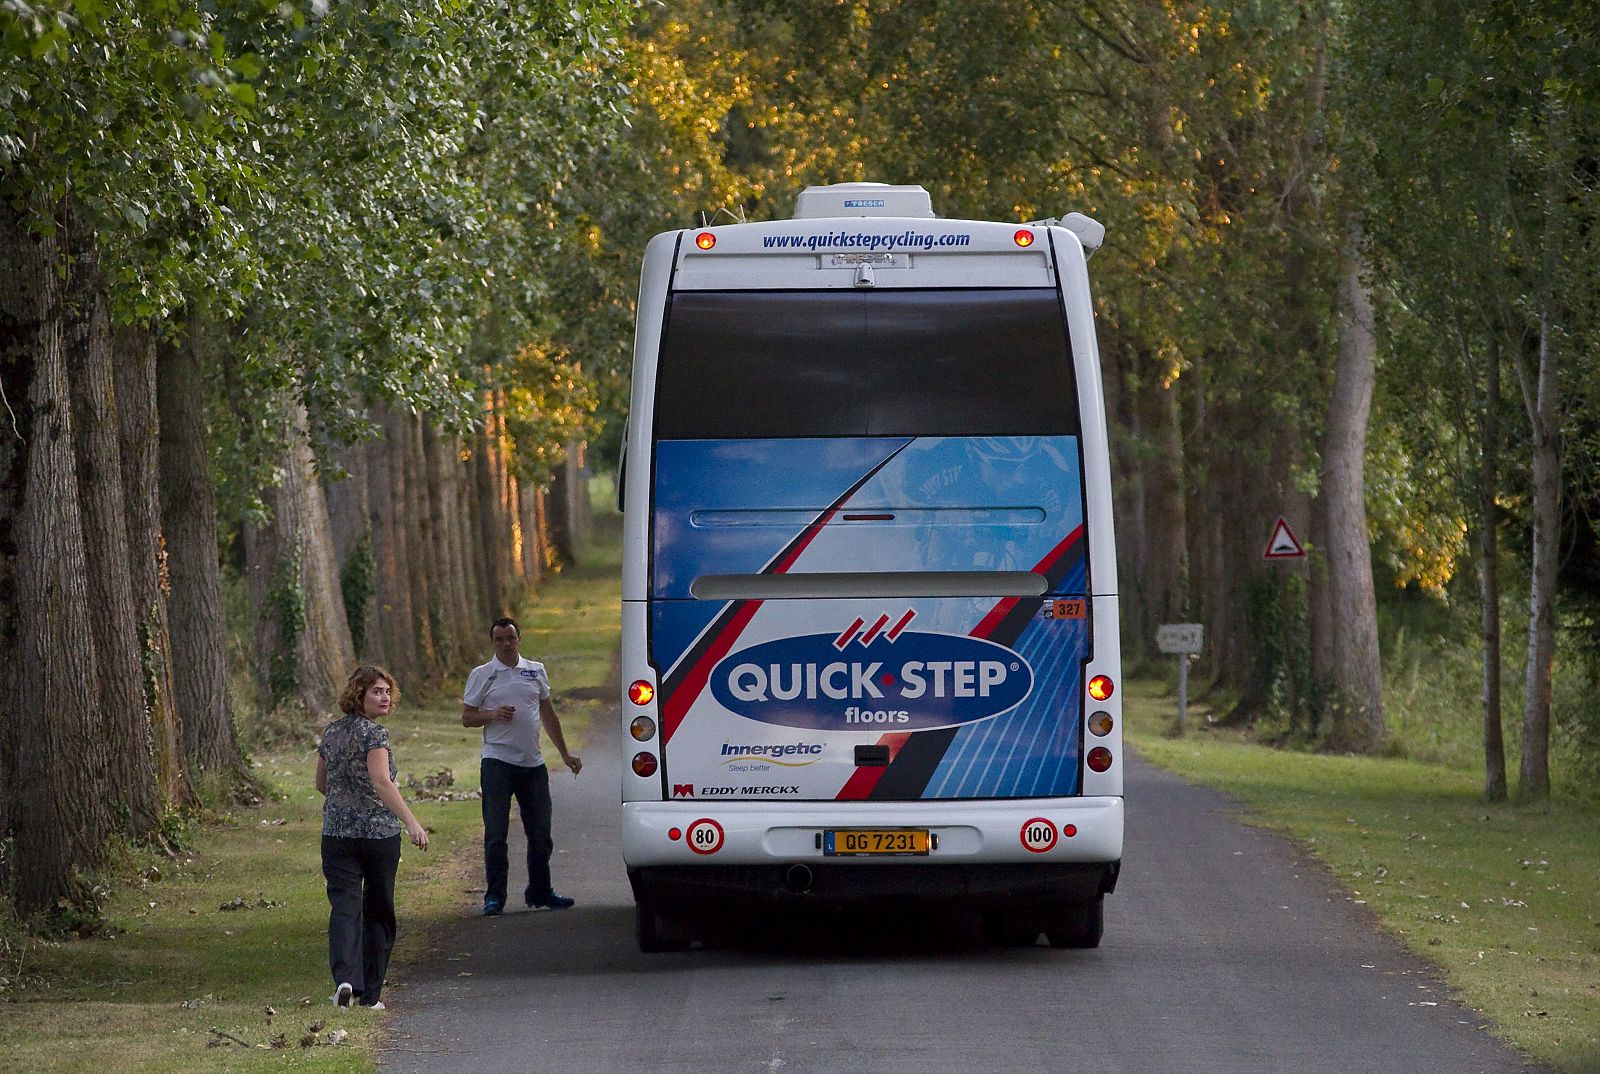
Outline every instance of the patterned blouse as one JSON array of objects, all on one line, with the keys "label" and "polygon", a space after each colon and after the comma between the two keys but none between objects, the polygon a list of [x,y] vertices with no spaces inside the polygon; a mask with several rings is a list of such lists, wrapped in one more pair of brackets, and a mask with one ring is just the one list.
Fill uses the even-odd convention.
[{"label": "patterned blouse", "polygon": [[[318,751],[326,763],[327,789],[324,804],[324,836],[381,839],[399,835],[404,827],[395,815],[377,796],[367,769],[367,756],[370,750],[390,747],[387,728],[360,715],[348,714],[326,727]],[[398,773],[393,750],[389,749],[389,775],[393,780]]]}]

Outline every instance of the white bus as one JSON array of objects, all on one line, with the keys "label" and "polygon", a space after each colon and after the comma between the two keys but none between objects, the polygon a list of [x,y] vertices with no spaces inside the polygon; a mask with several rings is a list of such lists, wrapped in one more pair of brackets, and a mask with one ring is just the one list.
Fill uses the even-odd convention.
[{"label": "white bus", "polygon": [[623,483],[623,846],[643,950],[683,949],[705,923],[763,904],[950,903],[980,911],[995,939],[1096,947],[1122,855],[1123,809],[1118,607],[1106,426],[1086,264],[1104,229],[1084,215],[1024,224],[936,219],[923,188],[856,183],[806,189],[792,219],[666,232],[649,242],[642,271]]}]

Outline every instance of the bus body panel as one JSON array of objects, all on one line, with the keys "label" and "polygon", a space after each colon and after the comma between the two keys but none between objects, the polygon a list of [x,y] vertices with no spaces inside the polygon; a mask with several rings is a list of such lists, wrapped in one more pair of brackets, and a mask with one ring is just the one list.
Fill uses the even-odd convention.
[{"label": "bus body panel", "polygon": [[[675,258],[682,232],[670,232],[655,236],[647,246],[641,273],[640,293],[636,317],[635,354],[631,391],[630,417],[626,434],[625,459],[634,461],[632,479],[625,482],[623,536],[622,597],[625,602],[645,600],[652,484],[649,463],[652,453],[652,426],[656,367],[653,357],[659,352],[664,318]],[[652,356],[642,361],[639,356]]]},{"label": "bus body panel", "polygon": [[[1083,690],[1096,674],[1121,685],[1116,572],[1103,394],[1083,246],[1066,228],[968,221],[884,218],[779,221],[672,232],[651,241],[642,271],[624,501],[623,680],[626,756],[647,756],[661,766],[622,774],[624,858],[641,899],[747,882],[770,894],[782,869],[797,864],[882,875],[880,893],[915,890],[918,876],[891,867],[963,869],[961,882],[1023,892],[1028,869],[1088,870],[1086,882],[1055,873],[1037,890],[1067,900],[1090,899],[1114,886],[1123,837],[1121,694],[1096,703]],[[969,452],[982,437],[923,435],[715,440],[663,438],[657,429],[657,369],[673,295],[729,292],[1042,288],[1058,294],[1076,390],[1073,433],[1041,437],[1051,452],[1071,454],[1070,509],[1032,497],[927,503],[905,497],[906,481],[838,482],[902,453]],[[852,576],[972,569],[1030,573],[1044,558],[1033,545],[1050,535],[1061,544],[1069,518],[1079,531],[1068,565],[1031,596],[869,596],[849,593]],[[944,682],[953,688],[958,663],[967,697],[942,709],[919,709],[917,726],[838,724],[852,705],[875,718],[914,710],[891,700],[891,687],[905,682],[899,649],[914,629],[927,634],[920,664],[949,663]],[[839,859],[823,852],[823,834],[852,829],[925,829],[933,838],[926,854]],[[1001,695],[1023,663],[1043,670],[1041,689],[1069,692],[1054,723],[1040,716],[1046,693],[992,713],[1013,696],[978,698],[980,684]],[[770,581],[774,564],[793,554],[782,570],[804,595],[696,592],[706,576]],[[914,780],[885,784],[909,741],[914,752],[939,739]],[[939,527],[973,506],[967,549],[953,553]],[[1007,633],[996,642],[979,629],[1009,600]],[[1093,737],[1084,725],[1091,711],[1111,714],[1112,732]],[[889,765],[859,764],[857,747],[889,748]],[[1114,761],[1103,773],[1083,763],[1091,747],[1108,749]],[[628,683],[647,682],[654,694],[640,705],[628,701]],[[717,833],[710,852],[694,845],[695,833]],[[786,484],[772,483],[782,464],[791,467]],[[986,752],[962,751],[987,734]],[[863,517],[843,526],[844,505]],[[893,643],[885,635],[913,612]]]}]

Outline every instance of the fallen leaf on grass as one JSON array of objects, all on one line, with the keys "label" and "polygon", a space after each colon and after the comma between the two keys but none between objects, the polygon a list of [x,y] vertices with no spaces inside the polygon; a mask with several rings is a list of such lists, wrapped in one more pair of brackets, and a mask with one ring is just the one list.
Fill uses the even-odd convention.
[{"label": "fallen leaf on grass", "polygon": [[262,896],[253,903],[242,897],[236,897],[220,905],[219,909],[224,912],[253,909],[286,908],[287,903],[281,900],[270,900]]}]

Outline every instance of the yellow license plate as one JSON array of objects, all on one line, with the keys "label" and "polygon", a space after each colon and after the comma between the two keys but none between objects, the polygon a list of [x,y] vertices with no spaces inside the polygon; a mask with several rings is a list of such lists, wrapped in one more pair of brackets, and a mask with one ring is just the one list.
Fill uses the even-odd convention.
[{"label": "yellow license plate", "polygon": [[823,854],[829,856],[876,855],[926,855],[929,851],[929,832],[925,829],[842,829],[823,831]]}]

